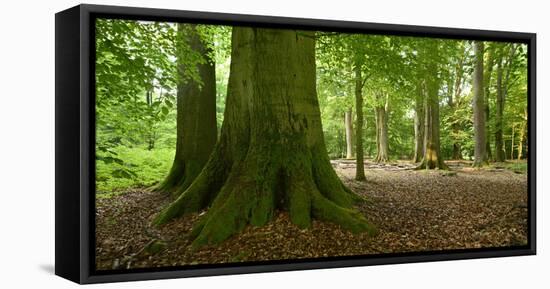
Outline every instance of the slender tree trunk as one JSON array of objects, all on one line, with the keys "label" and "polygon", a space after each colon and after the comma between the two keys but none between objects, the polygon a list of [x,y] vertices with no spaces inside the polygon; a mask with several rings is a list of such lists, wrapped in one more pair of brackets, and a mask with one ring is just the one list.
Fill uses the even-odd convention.
[{"label": "slender tree trunk", "polygon": [[496,102],[495,125],[495,161],[499,162],[503,162],[505,159],[504,145],[503,138],[503,122],[504,100],[503,73],[503,52],[501,52],[497,64],[497,72],[496,89],[497,87],[496,96]]},{"label": "slender tree trunk", "polygon": [[522,159],[521,158],[523,153],[523,140],[524,136],[523,131],[523,127],[522,130],[520,132],[518,143],[518,161]]},{"label": "slender tree trunk", "polygon": [[490,108],[488,102],[489,102],[488,98],[485,98],[485,106],[486,126],[486,150],[487,160],[489,161],[493,159],[491,145],[491,139],[489,136],[491,132],[491,129],[489,121],[490,121]]},{"label": "slender tree trunk", "polygon": [[355,180],[360,181],[366,180],[364,169],[364,162],[363,139],[363,98],[362,91],[363,79],[361,71],[362,60],[357,58],[354,69],[355,77],[355,88],[356,110],[356,151],[356,171]]},{"label": "slender tree trunk", "polygon": [[[455,113],[458,107],[458,106],[462,92],[462,83],[463,79],[465,55],[464,52],[461,56],[459,61],[456,66],[455,70],[455,74],[454,89],[450,93],[449,97],[448,104],[451,110]],[[453,145],[452,159],[458,160],[462,159],[462,151],[460,141],[454,138]],[[460,124],[454,121],[451,126],[453,135],[458,135],[461,130],[462,130]]]},{"label": "slender tree trunk", "polygon": [[[463,72],[457,68],[456,77],[453,90],[449,92],[448,99],[447,103],[454,116],[457,106],[455,100],[457,100],[460,94],[460,90],[461,78],[458,74]],[[458,135],[460,128],[459,124],[453,119],[453,121],[451,125],[451,129],[453,133],[453,141],[452,145],[453,147],[452,154],[451,158],[457,160],[462,159],[462,155],[461,146],[457,139],[456,140],[454,136]],[[457,116],[453,117],[454,118]]]},{"label": "slender tree trunk", "polygon": [[[379,117],[378,112],[376,107],[374,107],[373,112],[374,117],[375,121],[375,132],[376,150],[376,155],[378,154],[378,149],[380,146],[380,128],[378,119]],[[376,158],[376,156],[374,157]]]},{"label": "slender tree trunk", "polygon": [[353,121],[352,110],[350,107],[345,113],[345,121],[346,141],[346,158],[348,159],[352,159],[354,158],[353,151]]},{"label": "slender tree trunk", "polygon": [[[146,129],[147,149],[149,151],[153,150],[155,145],[154,126],[154,122],[151,118],[150,120],[146,121]],[[145,94],[146,99],[146,103],[149,108],[152,106],[153,100],[153,88],[147,89],[147,90]]]},{"label": "slender tree trunk", "polygon": [[181,41],[177,48],[178,57],[186,57],[184,47],[188,45],[193,51],[198,52],[205,61],[196,68],[203,84],[183,76],[185,69],[195,69],[186,66],[181,58],[178,58],[178,66],[179,78],[177,88],[177,101],[176,106],[177,110],[176,149],[174,160],[171,168],[165,179],[154,188],[155,190],[169,192],[176,194],[189,186],[201,171],[206,163],[213,149],[217,139],[216,102],[216,92],[215,65],[209,55],[209,51],[206,44],[202,42],[194,25],[178,24],[178,37]]},{"label": "slender tree trunk", "polygon": [[514,158],[514,144],[515,146],[514,140],[515,134],[514,136],[515,132],[515,125],[512,125],[511,143],[510,154],[510,159],[513,160]]},{"label": "slender tree trunk", "polygon": [[[513,66],[514,57],[518,46],[511,43],[507,50],[502,49],[497,66],[497,102],[495,138],[496,152],[496,161],[504,161],[506,156],[503,135],[504,126],[503,122],[504,106],[508,91],[510,77]],[[508,54],[505,59],[504,54],[505,50]],[[503,78],[504,72],[506,70],[506,74]]]},{"label": "slender tree trunk", "polygon": [[492,154],[491,145],[491,139],[489,136],[491,133],[491,127],[489,122],[490,120],[490,107],[489,102],[492,82],[492,78],[494,62],[494,54],[493,49],[487,49],[488,51],[487,65],[485,65],[485,74],[484,79],[485,93],[484,97],[485,103],[485,113],[486,135],[486,152],[488,161],[493,158]]},{"label": "slender tree trunk", "polygon": [[338,143],[337,148],[338,158],[346,158],[346,138],[345,131],[343,132],[340,130],[338,130],[337,133],[337,141]]},{"label": "slender tree trunk", "polygon": [[424,116],[425,118],[424,111],[423,96],[424,92],[422,88],[422,85],[418,85],[417,93],[415,99],[414,123],[415,143],[413,162],[417,163],[421,162],[424,156]]},{"label": "slender tree trunk", "polygon": [[373,234],[375,230],[360,213],[352,209],[352,203],[360,198],[343,185],[330,164],[324,141],[315,81],[315,45],[313,32],[275,29],[234,27],[232,35],[232,53],[225,115],[220,138],[208,163],[191,186],[155,218],[154,224],[163,224],[176,217],[209,207],[208,211],[200,218],[191,235],[194,246],[219,243],[241,230],[247,225],[261,226],[269,222],[277,209],[289,211],[290,221],[301,228],[310,227],[312,218],[336,223],[355,233],[366,231]]},{"label": "slender tree trunk", "polygon": [[[452,159],[457,160],[461,160],[462,158],[462,149],[460,143],[456,142],[453,143],[453,148]],[[456,125],[453,125],[453,130],[455,134],[459,131],[456,127]]]},{"label": "slender tree trunk", "polygon": [[520,131],[519,141],[518,148],[518,161],[521,160],[523,152],[524,139],[525,139],[527,127],[527,107],[525,107],[524,114],[524,116],[521,130]]},{"label": "slender tree trunk", "polygon": [[475,141],[474,154],[474,160],[473,167],[480,167],[488,164],[486,149],[486,134],[485,130],[486,128],[485,119],[486,121],[485,112],[484,89],[484,79],[483,75],[484,71],[483,59],[484,53],[484,43],[480,41],[476,41],[474,44],[475,62],[473,80],[473,88],[474,96],[473,103],[474,125],[474,137]]}]

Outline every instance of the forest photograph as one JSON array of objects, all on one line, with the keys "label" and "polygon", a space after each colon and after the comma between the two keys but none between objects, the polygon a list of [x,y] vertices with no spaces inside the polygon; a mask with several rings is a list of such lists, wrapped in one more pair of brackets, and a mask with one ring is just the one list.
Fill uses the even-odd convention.
[{"label": "forest photograph", "polygon": [[528,245],[528,46],[523,43],[323,31],[96,18],[95,27],[95,264],[98,271],[235,263],[306,260],[405,253],[516,247]]}]

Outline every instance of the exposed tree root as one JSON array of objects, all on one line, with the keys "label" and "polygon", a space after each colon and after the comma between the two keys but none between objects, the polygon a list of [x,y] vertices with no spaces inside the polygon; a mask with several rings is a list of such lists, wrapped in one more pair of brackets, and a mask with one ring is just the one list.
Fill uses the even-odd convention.
[{"label": "exposed tree root", "polygon": [[303,229],[310,227],[312,218],[335,223],[355,233],[364,232],[373,234],[377,231],[360,213],[351,208],[354,203],[363,199],[344,186],[330,166],[326,169],[323,165],[311,166],[317,162],[312,159],[310,154],[285,158],[285,161],[267,160],[261,155],[267,155],[251,151],[247,158],[242,164],[233,166],[217,195],[206,196],[205,192],[215,190],[218,186],[210,184],[212,180],[205,176],[213,176],[206,170],[214,168],[209,165],[191,186],[174,202],[155,218],[154,224],[159,225],[184,214],[198,211],[206,207],[212,201],[210,208],[195,227],[191,235],[194,246],[219,243],[243,229],[246,225],[261,226],[269,222],[277,209],[288,210],[292,223]]},{"label": "exposed tree root", "polygon": [[413,169],[417,170],[421,170],[423,169],[430,170],[428,169],[445,170],[449,170],[448,166],[441,160],[427,160],[425,157],[420,164],[416,167]]},{"label": "exposed tree root", "polygon": [[179,197],[154,218],[153,224],[158,225],[163,224],[173,219],[188,213],[197,212],[207,207],[217,195],[225,180],[227,174],[222,165],[226,162],[221,149],[217,149],[205,166],[203,170],[191,185],[186,188],[181,188],[175,192]]},{"label": "exposed tree root", "polygon": [[188,178],[181,176],[185,176],[185,165],[180,162],[174,162],[166,178],[162,181],[156,185],[150,188],[151,191],[160,192],[165,192],[173,194],[180,188],[184,186],[184,184]]},{"label": "exposed tree root", "polygon": [[387,155],[384,155],[378,154],[374,160],[375,163],[385,163],[389,162],[389,159]]},{"label": "exposed tree root", "polygon": [[489,164],[488,160],[485,160],[481,161],[474,161],[472,165],[473,168],[481,168],[489,166]]}]

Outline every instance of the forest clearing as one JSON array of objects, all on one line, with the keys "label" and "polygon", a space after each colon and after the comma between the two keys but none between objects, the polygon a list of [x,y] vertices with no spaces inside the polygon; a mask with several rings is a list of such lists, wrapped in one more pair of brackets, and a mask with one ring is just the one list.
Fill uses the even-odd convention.
[{"label": "forest clearing", "polygon": [[96,20],[96,157],[95,161],[96,239],[96,266],[98,270],[126,269],[241,262],[523,246],[527,244],[529,159],[527,46],[523,43],[266,28],[104,19]]},{"label": "forest clearing", "polygon": [[367,183],[353,181],[355,163],[343,162],[335,165],[340,176],[349,187],[369,200],[358,207],[370,221],[378,225],[379,233],[373,237],[363,234],[355,235],[333,224],[315,221],[310,230],[301,230],[290,222],[286,213],[279,213],[269,225],[262,227],[250,227],[219,245],[192,250],[188,235],[202,212],[181,218],[159,229],[149,227],[149,223],[158,210],[171,201],[165,194],[137,189],[108,199],[99,199],[97,205],[98,245],[96,250],[98,269],[117,269],[144,268],[219,263],[295,259],[338,256],[366,255],[397,252],[410,252],[489,247],[521,246],[527,243],[527,179],[525,173],[513,166],[480,170],[469,169],[470,163],[460,164],[449,163],[456,173],[442,177],[445,172],[411,170],[411,162],[398,162],[394,165],[380,166],[371,162],[366,162]]}]

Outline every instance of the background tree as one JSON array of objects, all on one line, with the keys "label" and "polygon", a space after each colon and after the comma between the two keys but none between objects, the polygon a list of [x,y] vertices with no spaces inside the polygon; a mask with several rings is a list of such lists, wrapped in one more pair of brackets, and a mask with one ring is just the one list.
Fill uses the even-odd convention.
[{"label": "background tree", "polygon": [[385,103],[382,105],[380,105],[375,108],[375,115],[377,131],[377,142],[378,144],[377,155],[373,161],[380,163],[386,163],[389,159],[388,126],[388,122],[389,100],[388,95],[383,92],[379,92],[375,94],[377,101]]},{"label": "background tree", "polygon": [[484,88],[484,69],[483,65],[484,59],[484,44],[480,41],[476,41],[474,44],[475,61],[473,83],[473,91],[474,95],[473,104],[474,122],[475,144],[474,157],[475,155],[473,166],[476,167],[480,167],[488,164],[486,149],[486,140],[485,142],[486,135],[485,131],[486,127],[485,120],[486,120],[485,111]]},{"label": "background tree", "polygon": [[425,129],[424,120],[425,116],[424,107],[424,97],[425,93],[424,88],[421,81],[417,80],[415,95],[414,120],[414,151],[413,162],[417,163],[421,162],[424,157],[424,127]]},{"label": "background tree", "polygon": [[488,52],[484,54],[487,55],[486,59],[486,63],[484,63],[484,82],[485,90],[484,94],[485,106],[486,128],[486,147],[487,159],[490,160],[494,157],[492,155],[491,142],[491,137],[488,136],[491,134],[490,116],[491,114],[490,105],[490,101],[491,89],[493,77],[493,68],[495,63],[494,50],[494,46],[491,42],[487,42],[484,48]]},{"label": "background tree", "polygon": [[503,116],[503,136],[505,145],[506,157],[512,159],[516,159],[518,154],[523,154],[526,148],[524,140],[527,133],[527,104],[525,100],[527,97],[527,67],[525,46],[518,44],[514,44],[516,48],[510,70],[510,74],[508,79]]},{"label": "background tree", "polygon": [[[322,70],[321,77],[326,73],[333,78],[345,78],[350,73],[341,73],[345,71],[351,71],[350,80],[347,84],[353,92],[355,100],[356,118],[356,131],[355,135],[356,149],[356,154],[361,146],[364,154],[365,148],[364,142],[368,143],[368,151],[372,150],[370,144],[376,140],[373,150],[376,152],[375,161],[380,162],[388,162],[390,154],[389,141],[391,128],[390,127],[389,109],[391,100],[398,94],[395,89],[403,78],[398,72],[403,71],[403,63],[399,43],[386,36],[351,34],[321,34],[319,49],[320,66],[327,68]],[[356,179],[363,180],[364,172],[360,166],[362,155],[356,155]],[[364,125],[370,117],[374,126],[365,128]],[[370,115],[364,113],[366,108],[375,112]],[[371,129],[374,133],[372,141],[368,134]],[[363,107],[362,111],[358,111],[358,104]],[[397,108],[405,108],[402,104]],[[330,73],[334,70],[338,73]]]},{"label": "background tree", "polygon": [[471,136],[465,133],[465,127],[472,121],[467,117],[465,117],[465,110],[469,105],[465,91],[471,69],[470,60],[471,44],[464,41],[456,41],[450,40],[443,43],[441,49],[441,53],[447,57],[448,65],[442,64],[442,76],[446,92],[447,106],[447,111],[443,111],[444,115],[443,119],[449,126],[449,140],[452,147],[450,157],[452,159],[463,159],[463,147]]},{"label": "background tree", "polygon": [[[177,47],[176,51],[178,70],[177,97],[177,121],[176,150],[173,164],[167,176],[155,189],[159,191],[173,192],[177,189],[185,190],[200,172],[210,155],[217,139],[216,114],[216,82],[215,65],[211,49],[201,38],[196,24],[178,24]],[[186,76],[186,70],[194,70],[199,79],[192,79]]]},{"label": "background tree", "polygon": [[352,159],[354,158],[353,149],[353,119],[352,108],[350,108],[345,111],[345,124],[346,146],[346,158],[348,159]]},{"label": "background tree", "polygon": [[502,162],[506,159],[504,143],[504,111],[505,101],[510,85],[511,77],[514,66],[514,59],[518,45],[510,44],[507,45],[501,44],[498,51],[498,57],[496,69],[497,76],[496,85],[496,103],[495,126],[495,161]]},{"label": "background tree", "polygon": [[447,167],[444,163],[440,148],[440,129],[439,108],[440,70],[440,63],[446,63],[441,61],[440,40],[434,39],[424,39],[418,45],[418,52],[420,60],[424,67],[423,71],[426,78],[423,83],[425,93],[424,100],[424,157],[418,168],[429,169],[446,169]]},{"label": "background tree", "polygon": [[363,88],[364,82],[362,72],[365,56],[361,53],[357,53],[354,57],[355,88],[356,112],[356,131],[355,135],[357,136],[355,141],[356,143],[355,152],[356,150],[356,169],[355,180],[360,181],[366,180],[364,169],[364,161],[363,138],[363,127],[364,123],[363,112]]},{"label": "background tree", "polygon": [[525,143],[527,139],[527,133],[528,117],[527,106],[525,106],[524,111],[521,127],[520,132],[518,148],[517,159],[518,161],[522,159],[523,155],[523,148]]}]

